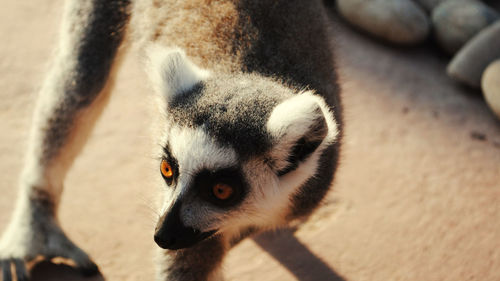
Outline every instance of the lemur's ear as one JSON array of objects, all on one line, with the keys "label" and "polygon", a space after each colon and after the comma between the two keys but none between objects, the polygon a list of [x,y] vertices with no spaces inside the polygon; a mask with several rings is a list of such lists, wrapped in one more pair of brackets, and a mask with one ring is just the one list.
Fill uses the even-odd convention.
[{"label": "lemur's ear", "polygon": [[202,69],[197,66],[187,58],[183,50],[176,48],[166,48],[153,44],[146,49],[147,61],[147,71],[150,79],[156,91],[164,95],[169,99],[186,92],[193,88],[197,84],[207,78],[209,75],[208,71]]},{"label": "lemur's ear", "polygon": [[267,124],[267,129],[273,140],[273,149],[270,156],[272,167],[280,177],[291,171],[295,170],[301,162],[307,161],[309,157],[318,149],[323,149],[328,145],[336,141],[338,131],[336,123],[332,114],[323,99],[309,91],[307,91],[286,100],[277,106],[272,112]]}]

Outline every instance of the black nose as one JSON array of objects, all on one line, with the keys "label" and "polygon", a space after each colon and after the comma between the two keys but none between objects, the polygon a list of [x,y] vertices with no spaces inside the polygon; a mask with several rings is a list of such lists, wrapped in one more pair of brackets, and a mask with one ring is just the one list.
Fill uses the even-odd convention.
[{"label": "black nose", "polygon": [[164,249],[170,249],[171,247],[171,245],[175,245],[176,244],[176,240],[175,237],[164,237],[159,234],[155,233],[154,238],[155,243]]},{"label": "black nose", "polygon": [[154,236],[154,240],[161,248],[174,250],[179,249],[186,248],[197,242],[197,238],[201,232],[191,227],[185,227],[180,220],[176,220],[164,221],[163,222],[160,220],[161,225],[158,225]]},{"label": "black nose", "polygon": [[180,203],[176,202],[169,211],[160,218],[157,224],[154,236],[154,240],[161,248],[165,249],[176,250],[190,247],[202,240],[203,240],[215,233],[217,231],[202,232],[194,228],[185,226],[180,219]]},{"label": "black nose", "polygon": [[154,240],[161,248],[166,249],[175,250],[182,249],[190,247],[214,234],[216,230],[205,232],[200,231],[190,227],[186,227],[182,225],[171,225],[171,228],[166,228],[160,227],[156,232],[154,236]]}]

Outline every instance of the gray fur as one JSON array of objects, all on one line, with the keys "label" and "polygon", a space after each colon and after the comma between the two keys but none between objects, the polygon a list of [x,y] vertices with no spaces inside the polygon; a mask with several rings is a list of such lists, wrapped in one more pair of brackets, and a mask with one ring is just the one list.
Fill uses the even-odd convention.
[{"label": "gray fur", "polygon": [[292,198],[290,206],[290,211],[288,215],[290,220],[306,217],[311,214],[318,205],[321,202],[328,191],[333,180],[334,173],[332,171],[336,170],[339,158],[338,144],[335,144],[325,150],[321,156],[320,165],[317,170],[317,176],[310,178],[305,184],[301,186],[296,194]]},{"label": "gray fur", "polygon": [[[115,56],[125,34],[125,26],[128,21],[130,0],[94,0],[84,1],[74,0],[68,1],[62,26],[58,49],[54,58],[52,67],[40,92],[32,129],[30,146],[27,152],[27,161],[22,175],[20,197],[12,219],[0,242],[0,266],[5,280],[12,280],[11,265],[15,268],[18,280],[27,280],[28,276],[24,263],[42,255],[49,259],[57,256],[72,259],[75,263],[77,268],[85,274],[94,274],[98,272],[98,268],[88,255],[73,243],[60,228],[56,215],[62,189],[62,183],[65,173],[83,143],[98,112],[96,102],[105,87]],[[79,136],[73,139],[71,135]]]},{"label": "gray fur", "polygon": [[225,252],[223,244],[219,239],[209,239],[190,248],[176,251],[164,252],[165,257],[169,261],[164,261],[165,265],[159,274],[161,275],[162,280],[191,281],[194,280],[208,280],[208,276],[212,274],[214,270],[220,266]]},{"label": "gray fur", "polygon": [[[220,277],[220,266],[227,251],[246,236],[308,216],[320,203],[331,185],[338,160],[342,130],[342,113],[334,63],[325,25],[326,15],[321,1],[280,0],[276,1],[257,0],[213,1],[192,10],[189,18],[180,18],[176,10],[184,8],[180,2],[163,0],[140,0],[132,10],[130,0],[73,0],[68,5],[58,53],[41,93],[32,134],[20,200],[10,225],[0,243],[0,262],[5,280],[12,279],[11,264],[22,279],[26,276],[25,262],[40,254],[48,258],[60,256],[72,259],[84,273],[96,272],[97,268],[90,258],[70,240],[58,226],[56,215],[64,177],[99,112],[106,87],[129,21],[130,10],[135,14],[135,40],[142,44],[176,45],[184,49],[195,64],[207,68],[211,75],[196,78],[197,70],[179,71],[195,83],[187,88],[183,76],[175,72],[186,64],[182,54],[174,54],[169,64],[162,65],[160,78],[171,83],[168,87],[182,91],[163,98],[167,120],[162,158],[176,158],[174,170],[177,174],[175,180],[165,183],[172,198],[171,206],[183,206],[176,209],[175,219],[186,229],[215,234],[187,248],[178,250],[161,250],[157,280],[212,280]],[[267,126],[275,109],[306,90],[312,90],[323,102],[307,112],[318,118],[305,122],[302,134],[295,139],[286,139],[289,128],[280,128],[284,140],[276,138]],[[237,177],[246,188],[237,204],[224,206],[209,202],[195,184],[200,174],[206,173],[208,181],[219,172],[236,168],[239,172],[227,177]],[[170,151],[170,144],[176,137],[173,132],[201,138],[197,141],[207,147],[194,147],[202,152],[218,153],[220,164],[204,163],[201,154],[198,162],[184,159],[183,143],[177,145],[182,150]],[[244,221],[245,216],[260,209],[251,198],[280,196],[265,193],[274,188],[284,188],[286,206],[280,206],[284,198],[277,198],[278,214],[269,214],[269,221]],[[297,184],[289,181],[302,176],[294,176],[294,170],[315,167],[308,177]],[[240,229],[230,231],[224,221],[243,217]],[[226,13],[224,18],[214,14],[214,10]],[[164,217],[172,210],[166,207]],[[250,167],[256,171],[246,171],[244,167]],[[58,241],[49,246],[47,240]],[[329,122],[331,118],[335,124],[335,129]],[[276,168],[278,162],[287,164]],[[275,207],[267,202],[266,208]],[[160,220],[159,229],[165,224]],[[83,123],[91,123],[84,129]]]},{"label": "gray fur", "polygon": [[271,80],[255,75],[246,75],[222,74],[210,78],[197,85],[190,92],[180,96],[169,103],[169,117],[171,122],[185,126],[196,127],[201,127],[221,144],[230,146],[236,150],[240,156],[244,159],[251,155],[262,154],[271,148],[271,141],[270,137],[265,129],[265,125],[273,108],[281,101],[290,96],[290,90]]},{"label": "gray fur", "polygon": [[55,90],[62,93],[61,98],[50,116],[47,116],[47,129],[43,141],[45,149],[42,159],[48,162],[64,144],[74,124],[77,113],[88,107],[97,97],[105,85],[118,48],[124,36],[125,28],[129,15],[128,8],[130,4],[130,0],[116,0],[110,1],[94,0],[87,2],[91,5],[76,5],[75,9],[70,9],[67,23],[70,34],[63,34],[61,37],[68,36],[69,43],[75,50],[69,55],[60,58],[74,62],[70,64],[66,61],[69,66],[61,75],[56,74]]},{"label": "gray fur", "polygon": [[[235,41],[234,49],[240,49],[244,56],[242,70],[246,72],[257,72],[267,76],[276,76],[296,87],[305,87],[313,89],[324,98],[333,111],[336,120],[340,128],[340,134],[342,134],[342,111],[333,56],[330,51],[324,12],[318,1],[277,1],[270,5],[264,1],[243,0],[238,3],[241,29],[245,31],[251,29],[259,35],[249,43]],[[323,198],[330,186],[338,162],[340,143],[336,142],[323,153],[320,167],[317,172],[318,176],[311,178],[292,199],[290,218],[295,218],[309,215]],[[289,26],[299,27],[293,29]],[[251,24],[247,19],[251,18]]]}]

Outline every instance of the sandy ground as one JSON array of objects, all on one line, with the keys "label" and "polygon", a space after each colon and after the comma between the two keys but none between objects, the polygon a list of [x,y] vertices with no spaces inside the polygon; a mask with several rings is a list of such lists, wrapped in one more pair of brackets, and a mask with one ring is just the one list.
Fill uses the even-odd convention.
[{"label": "sandy ground", "polygon": [[[500,280],[500,123],[489,111],[479,93],[455,85],[445,74],[446,60],[430,47],[401,49],[384,46],[341,24],[334,35],[338,44],[337,54],[342,78],[346,128],[342,161],[335,184],[324,205],[310,221],[295,232],[287,231],[245,240],[231,252],[224,265],[227,280]],[[101,268],[102,276],[84,279],[67,266],[42,263],[32,270],[34,280],[152,280],[153,272],[152,252],[155,247],[152,237],[155,213],[152,208],[155,189],[144,179],[149,173],[150,156],[147,106],[144,97],[148,95],[144,74],[134,57],[129,57],[124,64],[113,96],[85,149],[68,176],[60,214],[62,224],[71,237],[94,258]],[[16,199],[18,177],[21,167],[37,90],[47,69],[47,62],[56,39],[63,1],[25,1],[1,0],[0,19],[0,150],[0,232],[7,224]]]}]

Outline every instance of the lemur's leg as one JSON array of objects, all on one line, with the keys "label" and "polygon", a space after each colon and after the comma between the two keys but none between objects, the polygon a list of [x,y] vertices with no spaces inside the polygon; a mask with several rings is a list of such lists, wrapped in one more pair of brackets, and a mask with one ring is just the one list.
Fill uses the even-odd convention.
[{"label": "lemur's leg", "polygon": [[58,256],[72,259],[83,272],[90,273],[97,272],[97,267],[84,252],[71,242],[60,228],[56,215],[66,173],[83,144],[103,106],[108,86],[107,82],[119,46],[123,38],[128,20],[129,0],[71,0],[66,4],[58,48],[50,71],[41,89],[33,121],[29,146],[25,166],[21,175],[19,196],[13,216],[0,242],[0,266],[3,272],[3,281],[11,281],[15,272],[18,280],[28,280],[25,263],[40,255],[49,258]]},{"label": "lemur's leg", "polygon": [[156,281],[211,281],[222,280],[221,264],[224,256],[227,250],[230,246],[228,242],[223,242],[222,237],[215,237],[200,242],[192,247],[176,251],[159,249],[159,253],[156,278]]}]

